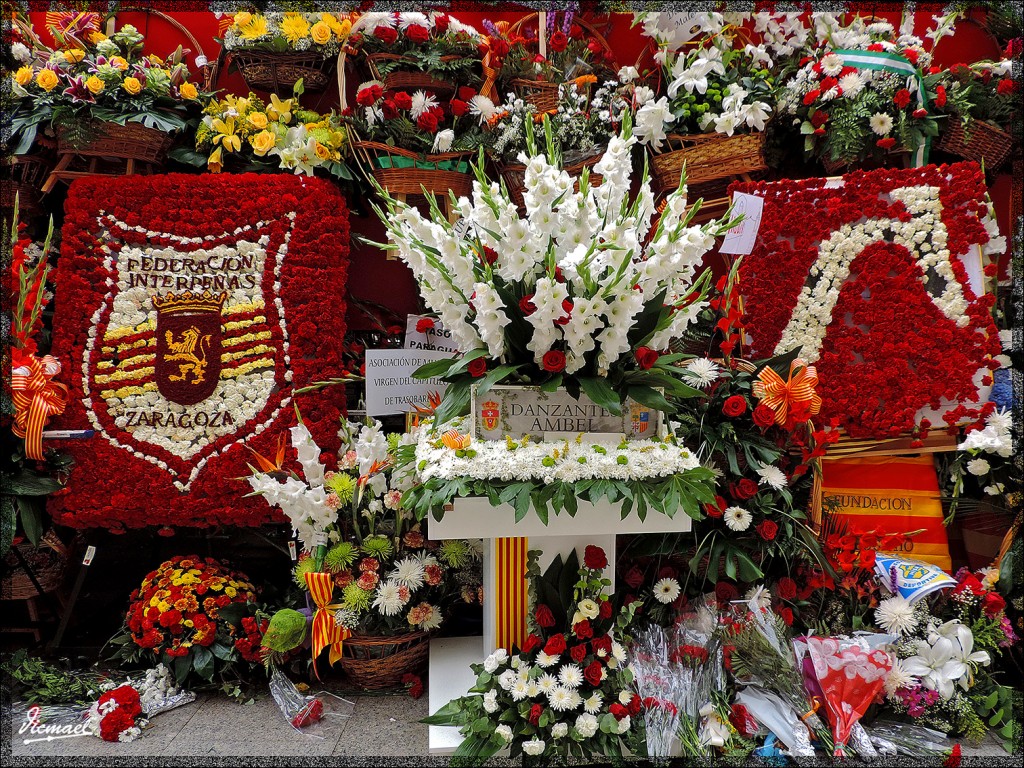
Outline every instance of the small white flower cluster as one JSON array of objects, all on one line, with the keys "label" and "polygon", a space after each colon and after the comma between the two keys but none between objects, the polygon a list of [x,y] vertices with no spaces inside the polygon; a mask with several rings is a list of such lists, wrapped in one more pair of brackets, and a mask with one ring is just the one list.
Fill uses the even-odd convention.
[{"label": "small white flower cluster", "polygon": [[146,671],[145,677],[135,682],[129,677],[128,682],[140,693],[140,702],[143,713],[147,718],[175,706],[195,700],[195,695],[180,689],[176,684],[173,676],[168,668],[162,663]]},{"label": "small white flower cluster", "polygon": [[[358,20],[354,23],[351,30],[353,34],[358,33],[370,35],[379,27],[397,28],[404,31],[412,26],[418,26],[433,30],[436,24],[437,13],[377,11],[365,13],[359,16]],[[453,34],[464,33],[480,39],[480,33],[475,28],[451,16],[447,16],[448,23],[447,34]]]},{"label": "small white flower cluster", "polygon": [[691,452],[670,438],[666,440],[634,440],[616,445],[597,445],[567,441],[530,441],[525,443],[508,440],[475,441],[470,449],[457,451],[442,445],[438,435],[454,424],[449,423],[437,431],[420,429],[416,450],[416,462],[422,482],[435,478],[446,480],[462,477],[480,480],[561,482],[572,483],[588,479],[645,480],[680,474],[699,467],[700,463]]},{"label": "small white flower cluster", "polygon": [[[967,471],[978,478],[988,475],[992,468],[990,462],[978,454],[991,454],[1007,460],[1015,455],[1012,431],[1012,414],[1007,410],[996,410],[986,418],[986,426],[979,430],[972,430],[956,448],[960,451],[966,451],[972,458],[966,464]],[[986,494],[995,496],[1001,494],[1005,490],[1004,483],[992,482],[983,488]]]}]

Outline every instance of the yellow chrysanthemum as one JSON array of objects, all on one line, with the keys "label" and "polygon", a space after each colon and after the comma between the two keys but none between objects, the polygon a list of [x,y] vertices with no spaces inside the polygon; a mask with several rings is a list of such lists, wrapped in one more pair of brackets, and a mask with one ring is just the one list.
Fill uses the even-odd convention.
[{"label": "yellow chrysanthemum", "polygon": [[32,80],[35,72],[31,66],[22,66],[12,75],[16,83],[21,86],[27,86]]},{"label": "yellow chrysanthemum", "polygon": [[281,29],[282,33],[289,42],[294,46],[299,40],[308,36],[310,31],[309,24],[301,14],[295,13],[286,13],[281,23]]},{"label": "yellow chrysanthemum", "polygon": [[255,14],[245,26],[240,28],[240,33],[243,39],[251,40],[259,38],[268,34],[269,29],[267,19],[260,14]]}]

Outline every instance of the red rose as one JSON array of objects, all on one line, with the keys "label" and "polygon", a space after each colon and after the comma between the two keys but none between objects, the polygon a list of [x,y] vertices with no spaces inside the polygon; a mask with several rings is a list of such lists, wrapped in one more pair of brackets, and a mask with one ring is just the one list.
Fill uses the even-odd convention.
[{"label": "red rose", "polygon": [[626,573],[623,578],[627,585],[634,589],[638,589],[642,584],[644,579],[643,572],[634,564]]},{"label": "red rose", "polygon": [[384,118],[390,120],[396,118],[399,113],[397,106],[393,100],[387,99],[382,103],[382,111]]},{"label": "red rose", "polygon": [[566,641],[563,634],[558,634],[550,637],[543,649],[546,654],[553,656],[563,653],[566,649]]},{"label": "red rose", "polygon": [[398,37],[398,32],[393,28],[386,26],[379,26],[374,29],[373,34],[376,38],[389,45],[395,42]]},{"label": "red rose", "polygon": [[880,139],[875,143],[879,147],[887,150],[890,149],[896,145],[896,139],[891,137],[888,137]]},{"label": "red rose", "polygon": [[642,346],[636,349],[635,355],[638,365],[642,370],[647,370],[654,366],[660,356],[656,351],[647,347]]},{"label": "red rose", "polygon": [[532,301],[534,294],[530,294],[525,296],[519,300],[519,307],[524,316],[528,316],[536,311],[536,307]]},{"label": "red rose", "polygon": [[759,489],[757,483],[747,478],[743,478],[738,481],[736,488],[737,490],[737,498],[744,500],[750,499],[757,494]]},{"label": "red rose", "polygon": [[761,403],[756,406],[751,414],[755,425],[763,429],[771,427],[775,422],[775,412],[771,407]]},{"label": "red rose", "polygon": [[608,563],[606,555],[603,549],[597,546],[591,545],[587,545],[585,549],[584,560],[586,567],[592,570],[602,570],[606,567]]},{"label": "red rose", "polygon": [[417,323],[415,328],[418,333],[423,333],[435,327],[435,321],[431,318],[421,318]]},{"label": "red rose", "polygon": [[908,89],[904,88],[898,91],[893,98],[894,103],[900,108],[902,109],[908,106],[910,102],[911,95]]},{"label": "red rose", "polygon": [[600,685],[602,678],[602,666],[599,661],[594,661],[585,668],[584,672],[584,676],[587,682],[596,688]]},{"label": "red rose", "polygon": [[630,715],[634,717],[640,713],[642,706],[642,701],[639,696],[633,695],[628,704],[627,709]]},{"label": "red rose", "polygon": [[430,32],[426,27],[419,25],[410,25],[405,31],[406,37],[410,40],[416,43],[426,43],[430,36]]},{"label": "red rose", "polygon": [[526,654],[532,653],[535,649],[541,645],[542,641],[537,635],[531,633],[526,639],[521,647],[521,651]]},{"label": "red rose", "polygon": [[721,496],[716,495],[714,504],[705,504],[705,513],[712,518],[720,518],[724,515],[724,510],[729,506],[724,498]]},{"label": "red rose", "polygon": [[569,322],[573,308],[573,302],[569,299],[565,299],[562,303],[563,312],[565,313],[565,316],[559,319],[554,321],[556,325],[565,325]]},{"label": "red rose", "polygon": [[715,590],[716,598],[721,602],[728,602],[738,597],[739,592],[735,585],[722,581],[716,582]]},{"label": "red rose", "polygon": [[779,615],[787,626],[792,626],[794,619],[793,611],[789,607],[785,607],[778,611]]},{"label": "red rose", "polygon": [[627,708],[617,702],[615,702],[609,706],[609,712],[619,721],[628,716],[629,712]]},{"label": "red rose", "polygon": [[596,56],[602,54],[603,49],[601,43],[592,37],[587,43],[587,48],[590,52]]},{"label": "red rose", "polygon": [[535,619],[538,625],[542,628],[549,628],[554,626],[555,620],[552,612],[547,605],[541,604],[535,610]]},{"label": "red rose", "polygon": [[393,95],[394,104],[401,109],[408,110],[412,108],[412,99],[410,94],[406,92],[399,92]]},{"label": "red rose", "polygon": [[[612,640],[610,636],[606,634],[599,638],[592,639],[591,645],[595,653],[598,654],[603,651],[606,656],[611,654],[612,644]],[[610,602],[604,603],[610,605]]]},{"label": "red rose", "polygon": [[361,89],[357,92],[356,99],[357,103],[362,106],[371,106],[377,102],[383,95],[383,90],[381,86],[374,84]]},{"label": "red rose", "polygon": [[582,640],[592,638],[593,636],[593,630],[589,620],[586,619],[573,626],[573,631],[578,639]]},{"label": "red rose", "polygon": [[578,39],[582,37],[583,33],[583,28],[578,24],[574,23],[570,25],[569,37],[573,39]]},{"label": "red rose", "polygon": [[450,107],[452,114],[456,117],[464,116],[468,111],[468,104],[464,101],[457,99],[453,99],[450,103]]},{"label": "red rose", "polygon": [[818,128],[822,126],[829,118],[829,114],[819,110],[811,117],[811,122],[814,128]]},{"label": "red rose", "polygon": [[997,592],[990,592],[982,599],[982,606],[984,611],[988,616],[993,617],[1005,609],[1006,603],[1004,599]]},{"label": "red rose", "polygon": [[586,643],[574,646],[570,650],[570,655],[573,660],[578,663],[582,662],[586,656],[587,652]]},{"label": "red rose", "polygon": [[743,396],[739,395],[734,395],[726,399],[723,405],[723,412],[727,417],[734,418],[741,415],[747,411],[747,403]]},{"label": "red rose", "polygon": [[542,361],[543,369],[549,372],[556,373],[564,370],[566,363],[566,357],[564,353],[558,350],[550,350],[544,354]]},{"label": "red rose", "polygon": [[477,90],[469,86],[460,86],[457,91],[457,95],[460,100],[467,102],[477,95]]},{"label": "red rose", "polygon": [[916,119],[922,119],[927,117],[928,113],[926,109],[922,108],[918,108],[912,113],[912,117]]},{"label": "red rose", "polygon": [[553,52],[561,52],[565,50],[568,44],[568,37],[560,30],[555,30],[548,39],[548,45]]},{"label": "red rose", "polygon": [[448,29],[450,22],[450,17],[446,14],[441,13],[434,16],[434,27],[438,34],[444,34]]},{"label": "red rose", "polygon": [[599,617],[602,619],[608,619],[611,617],[613,609],[612,604],[610,600],[606,600],[601,602],[599,610]]},{"label": "red rose", "polygon": [[763,540],[768,541],[774,540],[778,531],[778,525],[774,522],[770,520],[764,520],[756,526],[756,530]]},{"label": "red rose", "polygon": [[1012,94],[1015,89],[1015,84],[1013,80],[1009,78],[1005,78],[1000,80],[997,86],[997,92],[1000,94]]},{"label": "red rose", "polygon": [[485,358],[476,358],[468,364],[467,371],[474,377],[481,377],[487,372],[487,363]]},{"label": "red rose", "polygon": [[498,255],[496,251],[490,247],[484,246],[484,251],[482,255],[482,260],[486,262],[487,264],[492,266],[496,263],[498,259]]},{"label": "red rose", "polygon": [[532,725],[537,726],[543,709],[541,704],[533,704],[528,717],[528,722]]},{"label": "red rose", "polygon": [[417,120],[417,127],[429,133],[433,133],[437,132],[439,124],[437,115],[432,112],[424,112]]},{"label": "red rose", "polygon": [[788,576],[783,576],[776,582],[775,591],[776,596],[784,600],[791,600],[796,596],[797,592],[796,582]]}]

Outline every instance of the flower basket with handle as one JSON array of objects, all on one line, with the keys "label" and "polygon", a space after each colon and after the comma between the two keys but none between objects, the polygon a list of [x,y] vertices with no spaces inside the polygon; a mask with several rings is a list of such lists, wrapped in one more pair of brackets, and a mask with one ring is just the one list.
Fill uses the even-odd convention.
[{"label": "flower basket with handle", "polygon": [[332,55],[327,57],[312,51],[278,52],[255,50],[238,50],[229,54],[230,63],[239,71],[249,88],[274,93],[291,93],[296,82],[302,79],[305,92],[318,93],[325,91],[330,84],[336,60]]},{"label": "flower basket with handle", "polygon": [[414,632],[406,634],[380,637],[355,635],[344,641],[340,666],[355,686],[369,690],[377,690],[401,686],[403,676],[407,674],[421,674],[426,666],[429,649],[429,635],[424,632]]},{"label": "flower basket with handle", "polygon": [[731,136],[717,133],[686,135],[671,134],[667,138],[670,149],[659,154],[652,153],[650,165],[653,192],[658,196],[668,194],[678,187],[681,172],[685,163],[688,185],[692,186],[724,180],[730,181],[739,176],[749,176],[767,171],[767,166],[762,155],[765,134],[761,131]]},{"label": "flower basket with handle", "polygon": [[972,120],[965,129],[962,119],[951,117],[942,131],[936,148],[944,152],[956,155],[965,159],[983,163],[986,171],[993,172],[997,170],[1005,163],[1013,148],[1013,137],[993,123],[980,120]]},{"label": "flower basket with handle", "polygon": [[[411,59],[407,56],[383,52],[367,53],[365,59],[371,78],[381,82],[385,91],[400,90],[428,90],[441,97],[449,97],[456,91],[456,83],[437,78],[433,72],[410,69],[397,69],[386,73],[381,72],[381,65],[402,63]],[[443,62],[456,61],[463,57],[455,55],[441,56]]]}]

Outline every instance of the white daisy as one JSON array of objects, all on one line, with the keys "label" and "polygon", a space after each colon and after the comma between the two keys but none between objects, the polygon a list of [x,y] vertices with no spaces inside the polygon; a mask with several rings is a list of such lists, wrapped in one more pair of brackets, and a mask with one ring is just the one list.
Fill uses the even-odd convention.
[{"label": "white daisy", "polygon": [[582,684],[583,680],[583,673],[581,667],[576,664],[567,664],[562,667],[559,672],[558,677],[562,685],[572,689]]},{"label": "white daisy", "polygon": [[549,673],[544,673],[535,681],[541,693],[548,694],[558,686],[558,681],[556,677]]},{"label": "white daisy", "polygon": [[844,64],[843,59],[835,53],[830,53],[823,58],[821,62],[822,71],[829,76],[836,76],[842,71]]},{"label": "white daisy", "polygon": [[396,563],[395,567],[389,575],[390,578],[412,590],[417,589],[423,585],[425,580],[425,570],[423,565],[417,560],[413,558],[405,558]]},{"label": "white daisy", "polygon": [[432,94],[428,94],[422,90],[417,90],[412,97],[412,104],[410,112],[411,119],[415,121],[424,113],[437,106],[438,104],[437,98]]},{"label": "white daisy", "polygon": [[390,580],[379,584],[373,605],[383,616],[393,616],[400,612],[404,604],[400,594],[399,584]]},{"label": "white daisy", "polygon": [[678,598],[680,591],[680,585],[675,579],[669,578],[663,578],[654,584],[653,591],[655,599],[662,604],[669,604]]},{"label": "white daisy", "polygon": [[558,663],[559,655],[550,655],[543,651],[538,653],[536,660],[537,665],[543,668],[548,668]]},{"label": "white daisy", "polygon": [[738,532],[744,531],[748,529],[752,520],[752,516],[750,512],[743,508],[738,506],[727,507],[723,514],[723,518],[725,523],[730,530]]},{"label": "white daisy", "polygon": [[893,121],[892,117],[884,113],[874,113],[869,120],[870,129],[877,135],[884,136],[889,134],[893,127]]},{"label": "white daisy", "polygon": [[759,484],[766,484],[776,490],[780,490],[786,486],[788,481],[784,472],[774,465],[768,465],[758,469],[757,474],[761,477]]},{"label": "white daisy", "polygon": [[720,372],[719,366],[711,360],[706,358],[697,358],[689,363],[683,370],[684,375],[700,387],[708,386],[718,379]]},{"label": "white daisy", "polygon": [[898,595],[883,600],[875,610],[875,617],[880,627],[890,632],[904,636],[916,628],[918,621],[912,605],[903,597]]},{"label": "white daisy", "polygon": [[585,711],[591,714],[596,714],[599,712],[603,702],[601,692],[595,691],[591,696],[584,700],[583,704]]},{"label": "white daisy", "polygon": [[975,458],[967,463],[966,467],[969,473],[976,476],[986,475],[991,469],[989,462],[983,458]]},{"label": "white daisy", "polygon": [[770,607],[772,597],[770,591],[762,585],[753,587],[745,593],[744,600],[748,603],[755,602],[758,608],[762,609],[766,609]]},{"label": "white daisy", "polygon": [[477,94],[470,99],[469,104],[470,113],[478,117],[480,125],[484,123],[493,116],[496,110],[494,102],[489,98],[481,94]]},{"label": "white daisy", "polygon": [[560,686],[556,686],[548,695],[549,706],[556,711],[564,711],[571,709],[571,705],[573,700],[573,693],[570,689]]},{"label": "white daisy", "polygon": [[885,690],[888,697],[895,697],[896,691],[902,688],[908,688],[917,684],[918,680],[909,674],[903,667],[901,660],[897,659],[893,659],[893,665],[885,680]]}]

